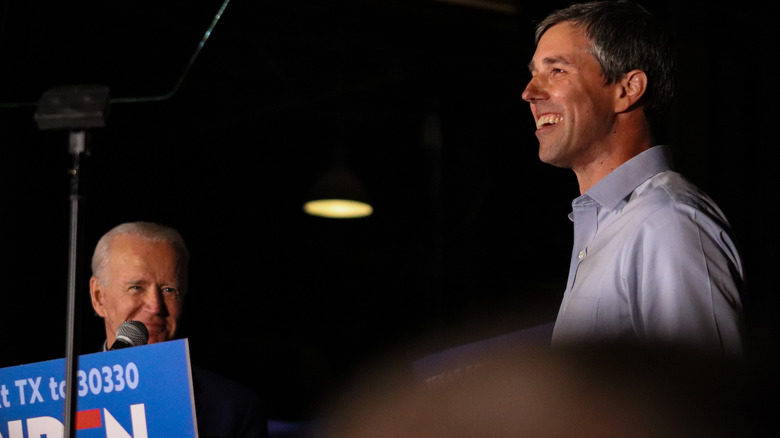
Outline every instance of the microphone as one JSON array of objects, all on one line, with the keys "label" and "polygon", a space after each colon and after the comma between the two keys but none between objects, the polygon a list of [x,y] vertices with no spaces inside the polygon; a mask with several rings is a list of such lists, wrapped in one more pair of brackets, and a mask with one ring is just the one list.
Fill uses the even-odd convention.
[{"label": "microphone", "polygon": [[149,337],[148,331],[145,325],[139,321],[126,321],[119,326],[116,333],[116,340],[109,350],[113,350],[142,345],[146,345]]}]

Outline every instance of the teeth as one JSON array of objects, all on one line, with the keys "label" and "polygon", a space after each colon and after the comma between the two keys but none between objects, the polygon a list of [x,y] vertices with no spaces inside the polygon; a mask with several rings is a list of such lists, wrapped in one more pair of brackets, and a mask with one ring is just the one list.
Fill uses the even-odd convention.
[{"label": "teeth", "polygon": [[536,122],[537,129],[545,125],[549,125],[556,124],[562,121],[564,117],[557,115],[547,114],[549,115],[544,115],[539,118]]}]

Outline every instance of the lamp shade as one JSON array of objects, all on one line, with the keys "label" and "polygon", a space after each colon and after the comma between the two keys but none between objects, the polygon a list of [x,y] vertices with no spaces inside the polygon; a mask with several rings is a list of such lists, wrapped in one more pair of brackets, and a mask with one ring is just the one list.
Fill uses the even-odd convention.
[{"label": "lamp shade", "polygon": [[334,218],[356,218],[370,216],[373,212],[373,208],[368,202],[367,192],[361,182],[354,173],[344,166],[336,166],[327,171],[315,182],[309,200],[304,204],[303,209],[307,214],[323,217]]}]

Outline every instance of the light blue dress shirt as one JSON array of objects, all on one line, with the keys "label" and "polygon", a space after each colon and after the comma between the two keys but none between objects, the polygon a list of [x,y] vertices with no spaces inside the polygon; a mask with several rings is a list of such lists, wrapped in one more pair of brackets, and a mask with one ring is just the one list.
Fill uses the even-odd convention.
[{"label": "light blue dress shirt", "polygon": [[738,355],[742,354],[743,329],[741,292],[743,288],[743,270],[739,254],[730,234],[730,228],[724,215],[713,201],[678,173],[671,171],[665,146],[656,146],[634,157],[610,173],[573,202],[574,243],[568,281],[553,333],[553,347],[581,342],[632,340],[681,344]]}]

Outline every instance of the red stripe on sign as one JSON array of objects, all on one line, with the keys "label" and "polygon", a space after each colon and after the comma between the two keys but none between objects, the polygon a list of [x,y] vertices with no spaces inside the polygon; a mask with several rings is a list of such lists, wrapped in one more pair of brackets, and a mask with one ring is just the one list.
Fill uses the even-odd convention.
[{"label": "red stripe on sign", "polygon": [[99,409],[94,409],[90,410],[80,411],[76,412],[75,423],[75,429],[78,430],[94,428],[102,426],[101,418]]}]

